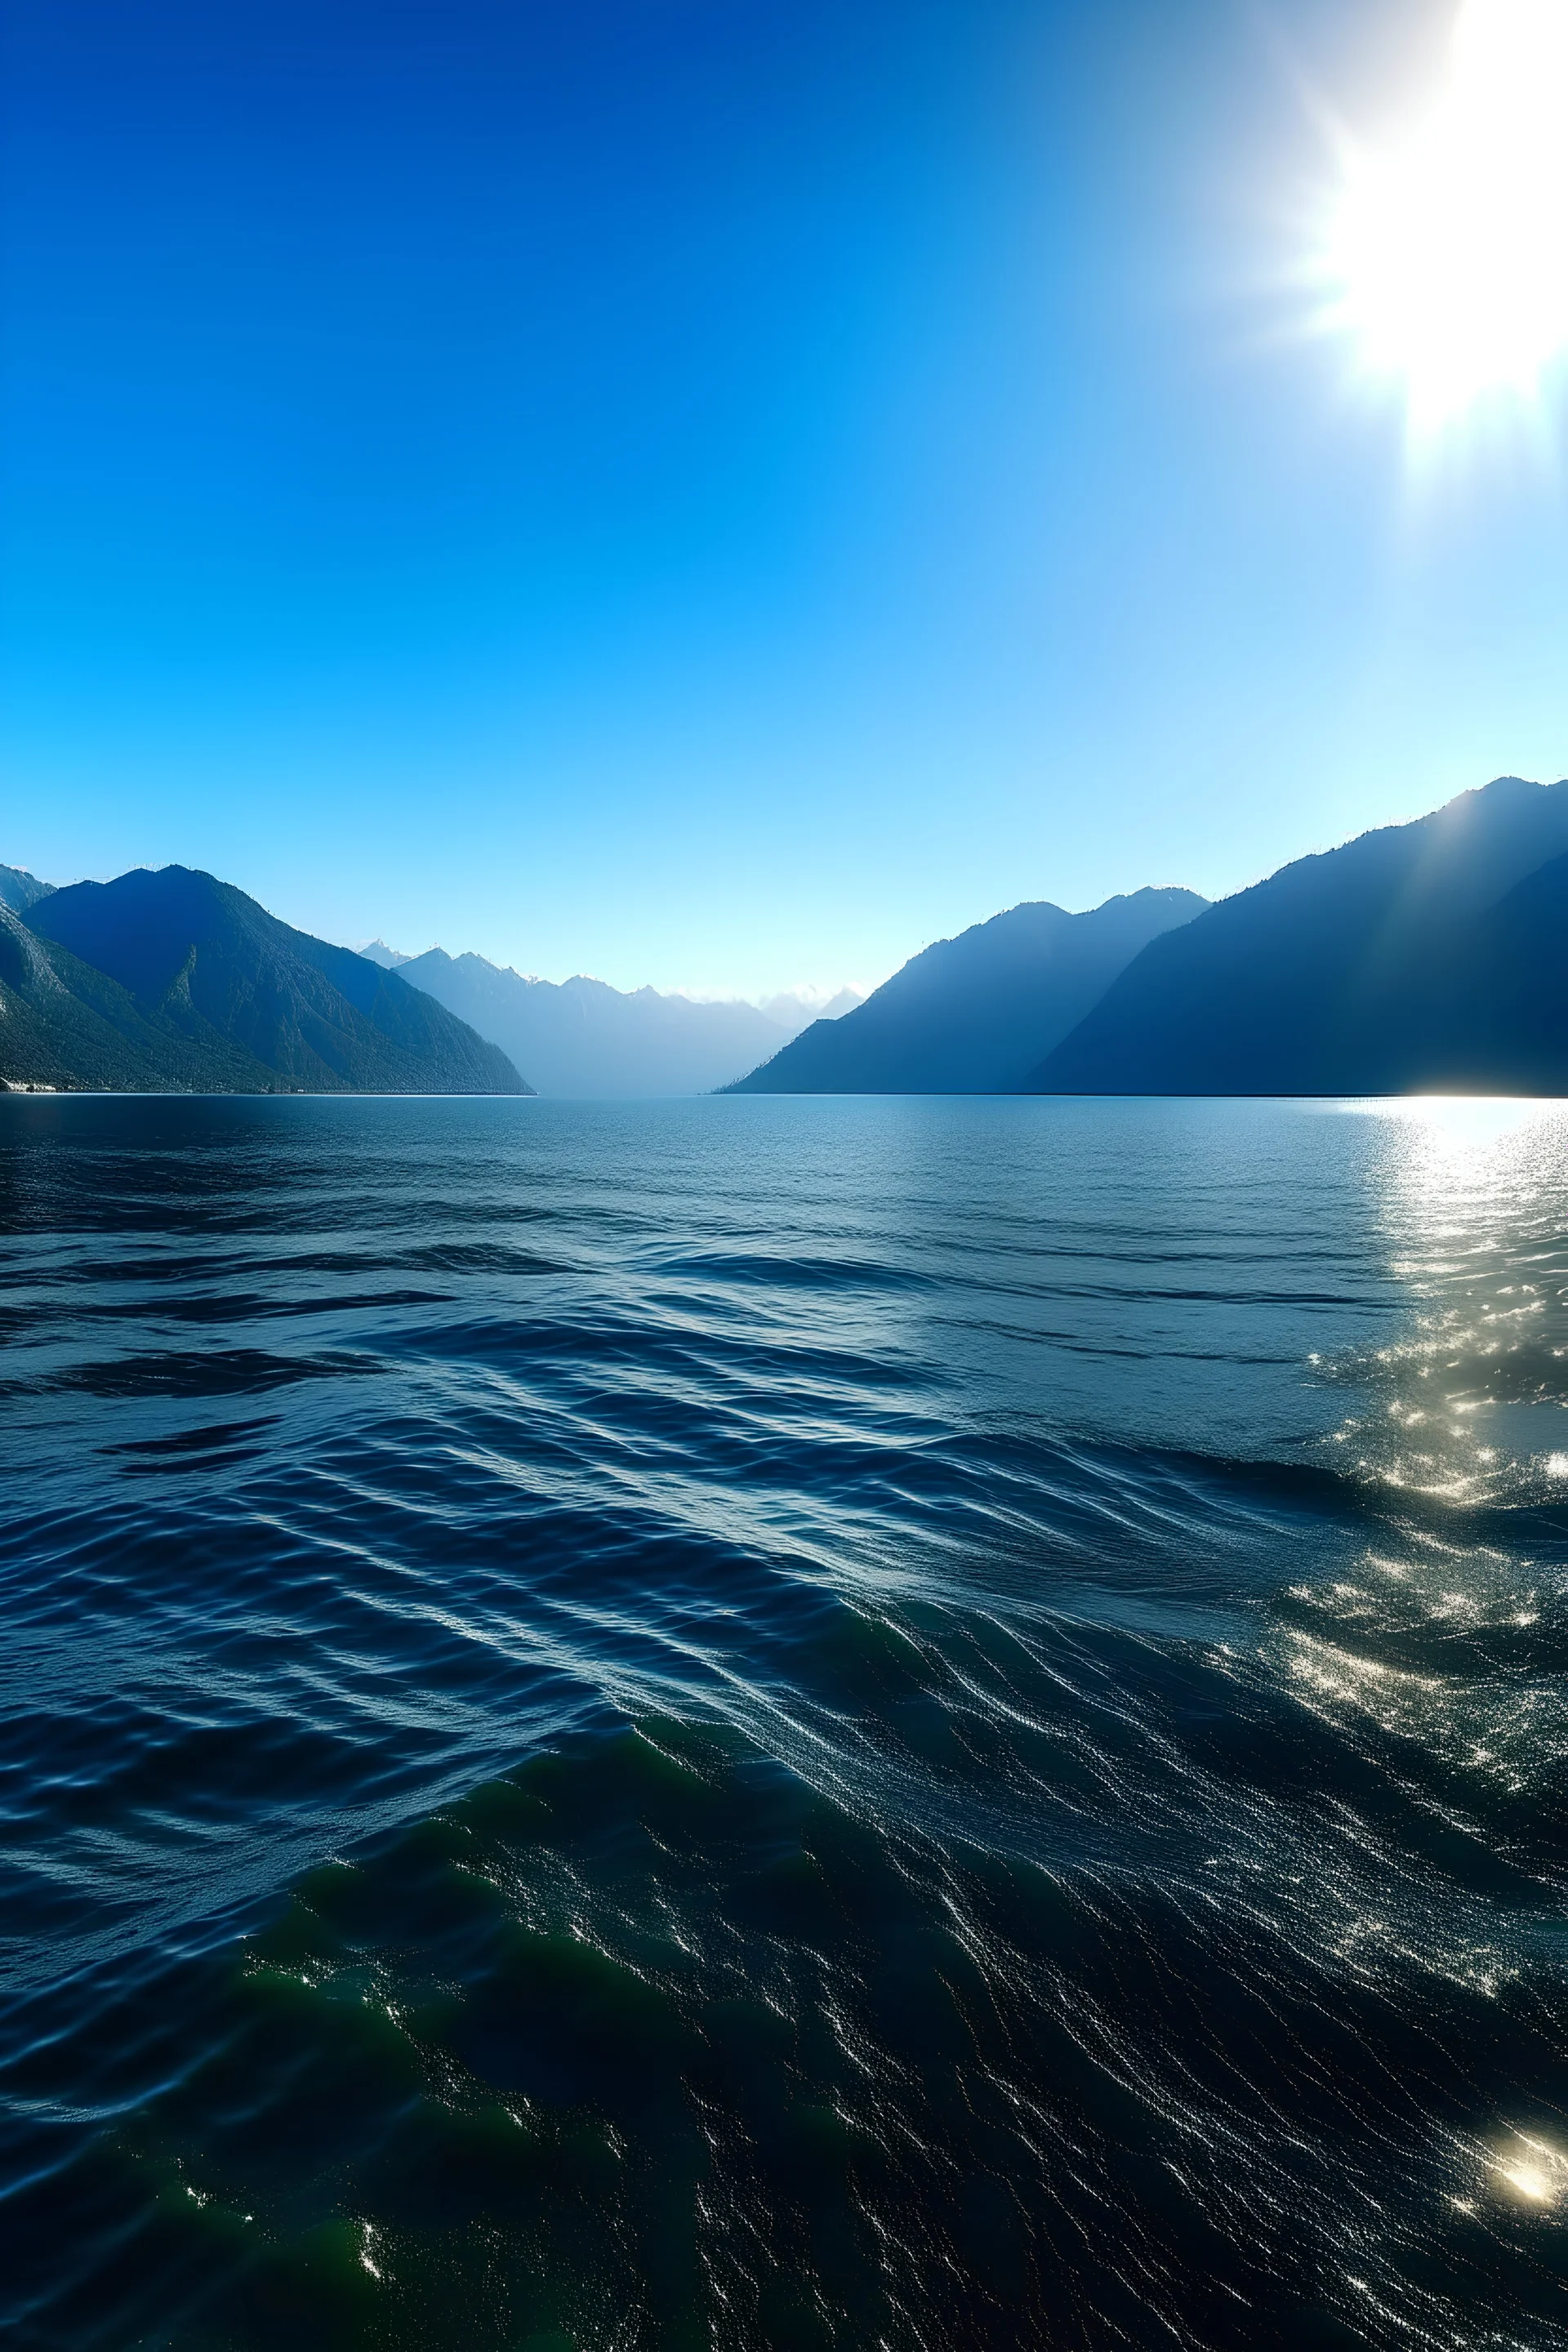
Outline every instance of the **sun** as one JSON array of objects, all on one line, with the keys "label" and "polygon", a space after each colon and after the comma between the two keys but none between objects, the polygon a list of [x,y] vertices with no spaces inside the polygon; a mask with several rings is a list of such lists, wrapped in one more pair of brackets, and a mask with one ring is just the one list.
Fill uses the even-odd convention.
[{"label": "sun", "polygon": [[1568,0],[1466,0],[1455,26],[1447,79],[1436,103],[1396,141],[1381,150],[1350,149],[1320,262],[1328,289],[1325,322],[1352,337],[1362,373],[1400,388],[1414,437],[1434,436],[1497,394],[1538,403],[1568,344]]}]

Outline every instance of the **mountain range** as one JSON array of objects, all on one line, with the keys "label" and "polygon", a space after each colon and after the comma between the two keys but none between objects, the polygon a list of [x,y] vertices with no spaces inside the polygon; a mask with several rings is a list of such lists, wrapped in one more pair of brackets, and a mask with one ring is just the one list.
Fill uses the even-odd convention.
[{"label": "mountain range", "polygon": [[1373,831],[1337,849],[1297,861],[1151,944],[1123,970],[1084,1021],[1026,1076],[1026,1088],[1045,1092],[1336,1095],[1441,1090],[1568,1095],[1568,781],[1547,787],[1505,777],[1412,824]]},{"label": "mountain range", "polygon": [[[647,988],[624,992],[584,975],[556,983],[518,973],[470,952],[452,957],[437,947],[418,957],[405,957],[377,940],[362,951],[432,996],[510,1055],[542,1096],[570,1097],[674,1096],[716,1092],[789,1041],[810,1016],[792,999],[777,998],[764,1010],[744,1001],[705,1002]],[[823,1011],[826,1019],[860,1000],[846,991]]]},{"label": "mountain range", "polygon": [[1568,782],[1545,786],[1505,777],[1408,824],[1383,828],[1288,866],[1212,907],[1188,891],[1143,891],[1077,917],[1047,905],[1022,906],[924,950],[828,1033],[815,1027],[731,1089],[740,1092],[1008,1091],[1079,1093],[1356,1095],[1431,1090],[1568,1094]]},{"label": "mountain range", "polygon": [[1082,914],[1029,901],[922,950],[861,1004],[795,1034],[758,1007],[529,979],[475,956],[359,954],[289,929],[234,887],[177,866],[56,890],[16,867],[0,866],[0,1077],[6,1085],[256,1091],[550,1092],[556,1094],[921,1092],[1352,1095],[1439,1090],[1568,1096],[1568,781],[1547,787],[1505,777],[1424,817],[1299,860],[1215,905],[1181,888],[1143,889]]},{"label": "mountain range", "polygon": [[1047,902],[1027,902],[924,950],[860,1005],[835,1022],[819,1022],[728,1091],[743,1093],[991,1092],[1016,1090],[1051,1048],[1068,1035],[1149,940],[1202,914],[1208,902],[1180,888],[1147,888],[1075,916]]},{"label": "mountain range", "polygon": [[506,1055],[422,992],[350,951],[289,929],[234,887],[180,866],[52,890],[7,867],[0,912],[0,1076],[8,1084],[122,1090],[529,1093]]}]

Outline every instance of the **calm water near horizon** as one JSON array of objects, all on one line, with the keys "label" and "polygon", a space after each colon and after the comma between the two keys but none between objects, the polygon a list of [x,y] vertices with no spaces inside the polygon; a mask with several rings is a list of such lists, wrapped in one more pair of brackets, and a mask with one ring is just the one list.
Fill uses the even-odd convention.
[{"label": "calm water near horizon", "polygon": [[22,2350],[631,2352],[631,2347],[1568,2347],[1568,1105],[757,1098],[650,1103],[1,1098],[0,2315]]}]

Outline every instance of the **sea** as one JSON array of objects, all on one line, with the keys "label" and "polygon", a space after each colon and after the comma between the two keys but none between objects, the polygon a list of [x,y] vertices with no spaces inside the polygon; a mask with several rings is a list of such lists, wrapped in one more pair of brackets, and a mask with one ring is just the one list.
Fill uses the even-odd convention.
[{"label": "sea", "polygon": [[1568,1117],[1557,1103],[721,1098],[679,1101],[0,1098],[0,2321],[16,2352],[943,2352],[943,2347],[1548,2347],[1568,2346]]}]

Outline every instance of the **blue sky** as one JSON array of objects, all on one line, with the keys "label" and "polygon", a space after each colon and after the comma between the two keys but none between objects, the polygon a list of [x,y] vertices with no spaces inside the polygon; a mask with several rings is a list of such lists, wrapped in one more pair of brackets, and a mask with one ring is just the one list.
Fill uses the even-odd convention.
[{"label": "blue sky", "polygon": [[213,868],[322,935],[472,948],[545,974],[738,992],[880,976],[921,944],[1026,897],[1079,906],[1147,881],[1227,891],[1302,851],[1423,810],[1496,772],[1568,772],[1568,503],[1550,428],[1476,436],[1415,465],[1398,398],[1360,383],[1339,340],[1310,334],[1303,272],[1333,163],[1332,119],[1376,128],[1432,79],[1454,16],[1450,0],[5,0],[0,225],[0,857],[62,880],[175,859]]}]

